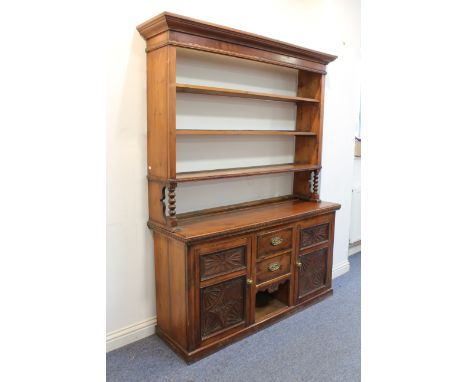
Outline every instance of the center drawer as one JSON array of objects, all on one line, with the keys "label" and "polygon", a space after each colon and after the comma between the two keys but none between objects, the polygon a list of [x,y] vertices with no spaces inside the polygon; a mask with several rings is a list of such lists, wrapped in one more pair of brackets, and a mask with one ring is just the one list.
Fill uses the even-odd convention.
[{"label": "center drawer", "polygon": [[257,262],[265,257],[272,255],[276,253],[284,252],[292,248],[292,227],[288,227],[269,231],[262,232],[257,235]]},{"label": "center drawer", "polygon": [[256,283],[257,285],[280,276],[286,274],[290,272],[291,257],[291,253],[288,253],[266,259],[262,261],[256,263]]}]

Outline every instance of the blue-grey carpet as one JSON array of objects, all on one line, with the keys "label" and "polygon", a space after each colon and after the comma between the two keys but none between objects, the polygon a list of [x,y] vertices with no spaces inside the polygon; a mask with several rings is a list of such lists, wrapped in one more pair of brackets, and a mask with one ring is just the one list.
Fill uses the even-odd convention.
[{"label": "blue-grey carpet", "polygon": [[351,271],[333,280],[334,295],[312,306],[189,366],[175,354],[157,336],[151,336],[111,352],[107,353],[107,381],[112,382],[146,382],[155,381],[188,382],[234,382],[238,381],[259,382],[305,381],[310,382],[349,382],[360,381],[360,253],[350,257]]}]

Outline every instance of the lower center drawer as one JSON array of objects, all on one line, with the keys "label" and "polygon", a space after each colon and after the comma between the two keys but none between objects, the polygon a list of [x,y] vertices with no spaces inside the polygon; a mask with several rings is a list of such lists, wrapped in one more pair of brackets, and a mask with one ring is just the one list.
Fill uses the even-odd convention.
[{"label": "lower center drawer", "polygon": [[256,263],[256,284],[259,284],[290,272],[291,260],[291,253],[268,258]]}]

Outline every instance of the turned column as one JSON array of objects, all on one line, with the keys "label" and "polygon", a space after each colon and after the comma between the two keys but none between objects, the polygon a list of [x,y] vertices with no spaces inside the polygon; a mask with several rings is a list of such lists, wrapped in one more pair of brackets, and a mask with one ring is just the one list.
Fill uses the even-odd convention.
[{"label": "turned column", "polygon": [[168,193],[168,202],[169,216],[171,217],[175,217],[176,215],[176,195],[175,191],[177,184],[172,182],[170,184],[169,182]]},{"label": "turned column", "polygon": [[319,189],[319,181],[320,169],[316,169],[318,170],[314,170],[312,174],[313,179],[312,180],[312,201],[319,202],[320,202]]}]

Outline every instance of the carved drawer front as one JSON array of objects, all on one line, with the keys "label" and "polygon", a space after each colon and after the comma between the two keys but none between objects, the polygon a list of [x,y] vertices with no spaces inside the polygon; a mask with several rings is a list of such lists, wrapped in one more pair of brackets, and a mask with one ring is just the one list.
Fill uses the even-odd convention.
[{"label": "carved drawer front", "polygon": [[324,248],[319,250],[299,256],[299,262],[300,266],[298,272],[298,299],[321,288],[326,285],[327,267],[327,260],[328,248]]},{"label": "carved drawer front", "polygon": [[201,289],[200,304],[201,335],[202,339],[239,324],[245,321],[246,278],[244,276],[206,287]]},{"label": "carved drawer front", "polygon": [[290,254],[286,254],[275,257],[272,257],[264,260],[256,264],[256,284],[259,284],[282,275],[286,274],[290,272],[291,256]]},{"label": "carved drawer front", "polygon": [[246,246],[239,246],[239,247],[223,250],[212,253],[202,255],[199,257],[200,265],[200,277],[202,281],[213,277],[246,268]]},{"label": "carved drawer front", "polygon": [[283,229],[265,232],[263,232],[257,235],[257,261],[269,255],[279,252],[285,251],[291,249],[292,245],[292,228],[286,228],[288,229]]},{"label": "carved drawer front", "polygon": [[306,228],[301,229],[300,236],[300,249],[305,248],[314,245],[326,242],[329,238],[329,223],[324,223],[326,224],[321,224]]}]

